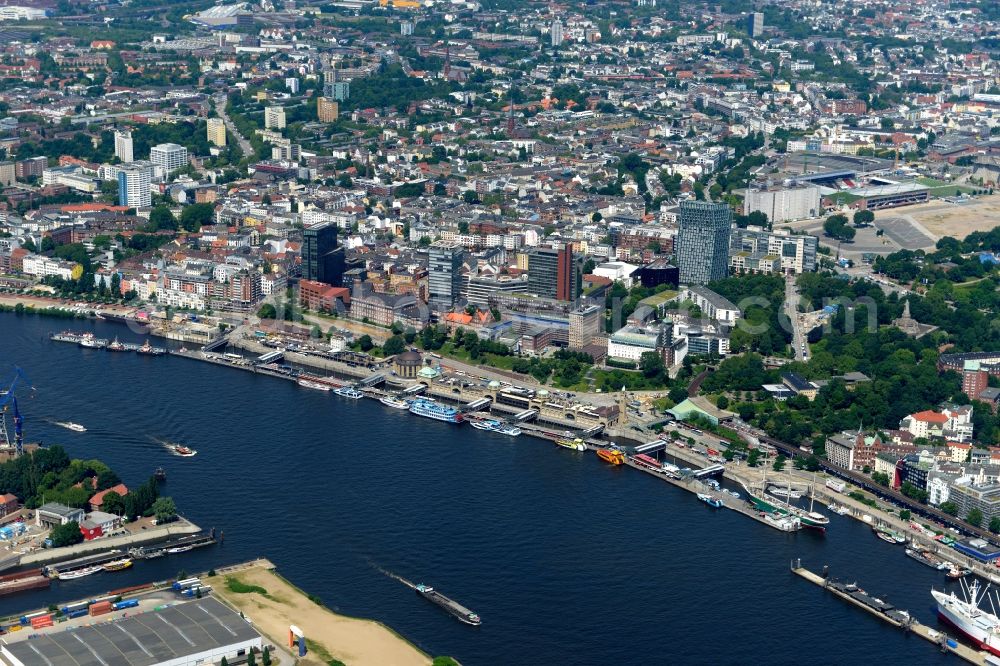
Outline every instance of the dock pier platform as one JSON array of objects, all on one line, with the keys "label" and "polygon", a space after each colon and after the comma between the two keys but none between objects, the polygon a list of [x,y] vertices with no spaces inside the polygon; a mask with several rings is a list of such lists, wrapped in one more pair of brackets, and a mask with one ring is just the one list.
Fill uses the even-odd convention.
[{"label": "dock pier platform", "polygon": [[894,616],[867,604],[843,590],[833,587],[829,579],[803,567],[800,560],[796,560],[791,563],[791,571],[802,578],[829,591],[836,596],[891,625],[920,637],[939,647],[943,651],[951,653],[969,663],[978,666],[987,666],[995,662],[986,660],[991,656],[988,652],[975,649],[959,642],[946,634],[921,623],[904,611],[901,615],[897,608],[890,611]]}]

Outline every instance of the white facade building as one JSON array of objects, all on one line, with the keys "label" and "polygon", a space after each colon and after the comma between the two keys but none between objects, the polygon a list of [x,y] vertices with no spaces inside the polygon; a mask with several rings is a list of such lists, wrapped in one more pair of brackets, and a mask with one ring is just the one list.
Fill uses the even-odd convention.
[{"label": "white facade building", "polygon": [[119,205],[137,209],[150,207],[151,199],[152,165],[148,162],[134,162],[122,166],[118,169]]},{"label": "white facade building", "polygon": [[264,116],[265,129],[284,129],[286,126],[286,118],[284,109],[280,106],[270,106],[265,109]]},{"label": "white facade building", "polygon": [[115,155],[122,163],[131,163],[134,159],[134,145],[131,130],[116,130],[114,134],[115,142]]},{"label": "white facade building", "polygon": [[186,148],[177,144],[169,143],[165,143],[152,147],[150,151],[150,161],[156,167],[162,169],[164,173],[168,174],[187,165],[188,163],[188,152]]},{"label": "white facade building", "polygon": [[752,212],[762,212],[766,214],[770,222],[782,222],[819,216],[822,211],[820,203],[820,189],[813,185],[803,185],[790,187],[779,187],[760,190],[748,190],[745,198],[744,213],[748,215]]},{"label": "white facade building", "polygon": [[22,270],[24,274],[30,275],[40,278],[55,276],[65,280],[73,279],[73,273],[78,264],[47,257],[40,255],[29,254],[24,257],[23,262]]}]

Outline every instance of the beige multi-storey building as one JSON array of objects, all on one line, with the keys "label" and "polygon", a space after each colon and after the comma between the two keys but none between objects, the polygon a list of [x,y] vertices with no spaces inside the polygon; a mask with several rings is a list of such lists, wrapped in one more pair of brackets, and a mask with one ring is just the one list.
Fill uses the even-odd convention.
[{"label": "beige multi-storey building", "polygon": [[339,104],[337,101],[323,97],[319,97],[317,103],[317,114],[319,122],[328,123],[336,122],[339,117]]},{"label": "beige multi-storey building", "polygon": [[216,146],[222,147],[226,145],[226,130],[224,122],[221,118],[209,118],[207,121],[207,140],[211,143]]}]

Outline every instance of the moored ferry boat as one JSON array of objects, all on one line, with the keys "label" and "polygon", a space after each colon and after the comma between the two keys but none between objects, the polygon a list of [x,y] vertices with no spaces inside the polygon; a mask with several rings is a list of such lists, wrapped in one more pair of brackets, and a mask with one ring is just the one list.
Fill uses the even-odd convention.
[{"label": "moored ferry boat", "polygon": [[721,508],[723,505],[723,501],[708,494],[698,493],[697,496],[698,499],[703,502],[714,508]]},{"label": "moored ferry boat", "polygon": [[624,454],[621,450],[613,448],[601,448],[596,451],[598,457],[602,460],[613,465],[620,465],[624,464],[625,460]]},{"label": "moored ferry boat", "polygon": [[333,391],[336,395],[352,399],[359,399],[363,397],[363,394],[359,391],[351,387],[341,387]]},{"label": "moored ferry boat", "polygon": [[303,387],[321,391],[328,392],[331,390],[331,386],[317,382],[302,378],[297,380],[297,384]]},{"label": "moored ferry boat", "polygon": [[394,409],[405,410],[409,409],[409,403],[403,400],[389,396],[385,396],[378,401],[382,404],[388,406]]},{"label": "moored ferry boat", "polygon": [[433,419],[453,423],[462,423],[463,417],[459,410],[426,398],[418,398],[410,403],[409,410],[411,413]]},{"label": "moored ferry boat", "polygon": [[566,438],[555,439],[555,445],[565,448],[578,451],[587,451],[587,446],[583,439],[577,438],[572,439]]},{"label": "moored ferry boat", "polygon": [[107,347],[108,343],[106,339],[97,338],[91,333],[85,333],[80,338],[78,343],[80,347],[99,349]]},{"label": "moored ferry boat", "polygon": [[50,334],[50,340],[55,341],[72,343],[77,344],[81,341],[83,335],[70,331],[62,331],[64,332]]},{"label": "moored ferry boat", "polygon": [[476,429],[500,433],[512,436],[517,436],[521,434],[521,430],[514,426],[510,426],[500,421],[493,419],[483,419],[481,420],[470,421],[471,425]]},{"label": "moored ferry boat", "polygon": [[106,571],[120,571],[129,568],[133,566],[133,560],[130,558],[124,558],[116,560],[104,564],[102,568]]}]

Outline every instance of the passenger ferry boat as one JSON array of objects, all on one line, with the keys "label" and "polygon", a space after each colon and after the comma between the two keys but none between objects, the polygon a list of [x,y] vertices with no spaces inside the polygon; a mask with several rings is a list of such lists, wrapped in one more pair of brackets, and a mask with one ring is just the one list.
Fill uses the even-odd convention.
[{"label": "passenger ferry boat", "polygon": [[352,399],[359,399],[363,397],[363,394],[359,391],[351,387],[341,387],[333,391],[336,395]]},{"label": "passenger ferry boat", "polygon": [[104,564],[102,568],[106,571],[119,571],[133,567],[133,560],[130,558],[124,558],[116,560]]},{"label": "passenger ferry boat", "polygon": [[512,436],[517,436],[521,434],[521,430],[514,426],[510,426],[505,424],[500,421],[493,419],[485,419],[470,422],[473,427],[477,429],[506,434]]},{"label": "passenger ferry boat", "polygon": [[325,384],[301,378],[297,380],[297,384],[303,387],[321,391],[328,392],[331,390],[331,387]]},{"label": "passenger ferry boat", "polygon": [[464,419],[463,415],[459,410],[426,398],[418,398],[409,404],[409,411],[414,414],[441,421],[452,423],[462,423]]},{"label": "passenger ferry boat", "polygon": [[107,347],[108,341],[105,339],[96,338],[92,333],[85,333],[80,338],[78,343],[80,347],[99,349]]},{"label": "passenger ferry boat", "polygon": [[580,438],[570,439],[566,438],[555,439],[555,445],[577,451],[587,451],[587,444]]},{"label": "passenger ferry boat", "polygon": [[698,499],[703,502],[714,508],[721,508],[723,505],[723,501],[712,496],[707,494],[699,493],[697,495]]},{"label": "passenger ferry boat", "polygon": [[407,410],[410,406],[408,402],[391,396],[385,396],[379,400],[380,403],[395,409],[403,410]]},{"label": "passenger ferry boat", "polygon": [[622,465],[625,461],[624,453],[620,450],[615,448],[603,448],[596,451],[597,456],[607,463],[614,465]]}]

